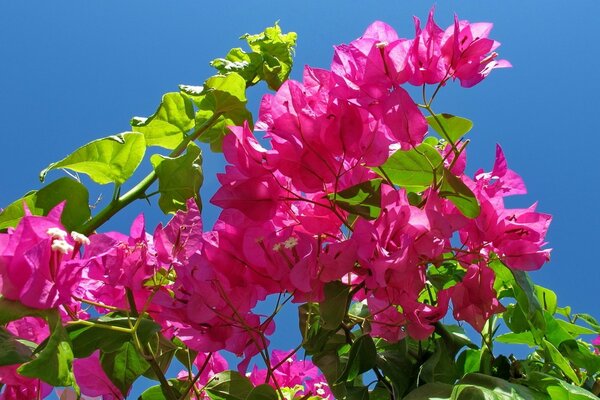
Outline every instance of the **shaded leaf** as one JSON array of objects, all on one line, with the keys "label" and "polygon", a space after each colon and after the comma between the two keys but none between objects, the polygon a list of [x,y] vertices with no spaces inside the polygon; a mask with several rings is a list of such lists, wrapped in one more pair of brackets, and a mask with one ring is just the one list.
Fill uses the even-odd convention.
[{"label": "shaded leaf", "polygon": [[325,284],[324,289],[325,299],[319,303],[320,316],[321,320],[321,326],[325,329],[332,330],[338,328],[346,315],[349,290],[349,286],[345,285],[338,281],[335,281]]},{"label": "shaded leaf", "polygon": [[122,344],[120,348],[113,352],[100,352],[100,360],[103,370],[112,382],[121,392],[126,397],[134,381],[148,369],[150,365],[136,349],[133,342],[129,341]]},{"label": "shaded leaf", "polygon": [[358,376],[375,367],[377,362],[377,352],[375,344],[370,335],[362,335],[355,340],[351,346],[347,364],[342,374],[338,379],[338,382],[347,381],[349,382],[354,380]]},{"label": "shaded leaf", "polygon": [[206,394],[213,400],[245,400],[253,390],[254,388],[249,379],[234,371],[224,371],[214,376],[205,388]]},{"label": "shaded leaf", "polygon": [[379,215],[381,211],[381,187],[382,179],[375,179],[363,182],[341,191],[337,193],[332,193],[327,195],[334,203],[344,210],[356,215],[361,216],[367,219],[376,219]]},{"label": "shaded leaf", "polygon": [[33,356],[33,350],[36,346],[31,347],[26,344],[3,327],[0,327],[0,366],[20,364],[30,361]]},{"label": "shaded leaf", "polygon": [[450,171],[446,167],[443,170],[443,178],[439,193],[441,197],[445,198],[451,201],[462,214],[469,218],[476,218],[480,213],[480,206],[475,195],[462,180],[457,177]]}]

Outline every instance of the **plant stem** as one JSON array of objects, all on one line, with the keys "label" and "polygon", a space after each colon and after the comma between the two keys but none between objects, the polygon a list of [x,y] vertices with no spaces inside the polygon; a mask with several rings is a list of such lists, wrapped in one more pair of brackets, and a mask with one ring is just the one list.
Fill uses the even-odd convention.
[{"label": "plant stem", "polygon": [[[82,226],[81,231],[84,235],[89,235],[106,222],[119,211],[131,203],[135,200],[146,197],[145,192],[157,179],[156,171],[152,170],[149,174],[125,194],[114,199],[104,208],[97,214]],[[169,154],[169,157],[176,157],[182,154],[186,149],[188,144],[197,139],[215,123],[222,114],[216,113],[191,134],[184,137],[180,144]]]}]

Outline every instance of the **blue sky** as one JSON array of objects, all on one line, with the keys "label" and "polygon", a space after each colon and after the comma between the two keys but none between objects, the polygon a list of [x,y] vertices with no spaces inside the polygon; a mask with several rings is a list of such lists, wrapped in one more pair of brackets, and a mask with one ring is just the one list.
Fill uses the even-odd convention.
[{"label": "blue sky", "polygon": [[[303,64],[328,67],[332,54],[332,45],[356,39],[372,21],[380,19],[395,27],[401,36],[413,37],[412,14],[425,19],[431,4],[423,1],[344,1],[264,2],[143,1],[139,0],[90,2],[68,1],[58,2],[40,1],[0,2],[0,149],[4,164],[0,172],[0,208],[38,186],[38,171],[90,140],[128,130],[130,117],[152,115],[163,93],[177,90],[178,83],[199,84],[213,73],[207,62],[242,44],[237,38],[245,32],[255,33],[279,19],[282,29],[299,33],[294,76],[299,78]],[[523,176],[530,194],[512,199],[508,205],[523,208],[539,200],[539,210],[554,215],[548,239],[553,250],[551,262],[532,275],[535,282],[557,291],[560,303],[600,317],[596,303],[600,273],[595,252],[600,228],[597,205],[599,196],[598,155],[600,38],[597,28],[600,3],[593,0],[573,2],[551,1],[474,1],[441,1],[436,8],[437,21],[445,29],[456,12],[462,20],[494,22],[493,38],[501,42],[500,55],[511,62],[515,68],[495,71],[483,83],[470,90],[451,85],[439,94],[434,109],[470,118],[476,123],[471,135],[469,170],[492,169],[495,143],[503,145],[510,167]],[[125,231],[136,214],[146,212],[150,229],[164,217],[156,207],[139,202],[106,227]],[[214,174],[224,168],[219,156],[205,155],[205,205],[215,188]],[[265,87],[261,86],[251,91],[251,107],[254,111]],[[204,218],[213,222],[217,211],[207,207]],[[99,188],[105,198],[111,195],[111,187]],[[53,172],[51,178],[57,178],[61,172]]]}]

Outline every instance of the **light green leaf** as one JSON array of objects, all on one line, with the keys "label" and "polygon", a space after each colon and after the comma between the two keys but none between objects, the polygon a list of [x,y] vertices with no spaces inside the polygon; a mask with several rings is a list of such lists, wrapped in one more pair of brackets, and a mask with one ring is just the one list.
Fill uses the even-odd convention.
[{"label": "light green leaf", "polygon": [[480,368],[483,350],[479,349],[465,349],[459,356],[457,360],[456,364],[461,376],[467,374],[480,371]]},{"label": "light green leaf", "polygon": [[131,341],[127,341],[116,351],[107,353],[102,351],[100,355],[100,360],[103,370],[112,382],[121,392],[126,397],[134,381],[148,369],[150,365],[136,349],[134,345]]},{"label": "light green leaf", "polygon": [[278,400],[278,397],[277,393],[273,387],[267,384],[262,384],[253,388],[245,400]]},{"label": "light green leaf", "polygon": [[40,173],[40,181],[44,180],[47,173],[51,170],[62,168],[86,174],[94,181],[100,184],[114,183],[121,186],[135,171],[144,157],[146,146],[143,134],[130,132],[99,139],[91,142],[79,148],[62,160],[51,164]]},{"label": "light green leaf", "polygon": [[341,191],[337,193],[332,193],[327,195],[334,203],[344,210],[356,215],[361,216],[367,219],[376,219],[379,215],[381,211],[381,187],[382,179],[375,179],[363,182]]},{"label": "light green leaf", "polygon": [[557,309],[557,295],[551,290],[538,285],[534,285],[534,292],[537,298],[543,309],[547,311],[551,314],[555,313]]},{"label": "light green leaf", "polygon": [[234,371],[224,371],[214,376],[205,388],[206,394],[213,400],[244,400],[247,398],[254,388],[249,379]]},{"label": "light green leaf", "polygon": [[551,399],[570,400],[597,400],[598,397],[580,387],[568,383],[553,376],[539,372],[533,371],[527,375],[527,379],[523,383],[540,391],[543,391],[549,394]]},{"label": "light green leaf", "polygon": [[156,172],[158,179],[158,189],[160,193],[160,197],[158,203],[161,209],[165,213],[173,213],[181,209],[185,210],[186,206],[186,201],[193,197],[201,210],[201,205],[199,193],[200,188],[203,182],[201,149],[194,143],[190,142],[187,147],[186,153],[178,157],[168,157],[160,155],[152,155],[151,162]]},{"label": "light green leaf", "polygon": [[415,148],[408,150],[399,150],[392,154],[384,164],[377,168],[372,169],[386,179],[390,179],[393,184],[403,187],[410,191],[418,192],[422,191],[434,183],[434,179],[441,177],[441,169],[442,159],[438,151],[428,144],[423,143]]},{"label": "light green leaf", "polygon": [[218,58],[213,60],[210,64],[219,71],[220,74],[225,75],[231,72],[235,72],[244,78],[247,86],[251,86],[259,82],[261,79],[263,64],[263,57],[258,53],[253,52],[247,53],[240,48],[232,48],[224,58]]},{"label": "light green leaf", "polygon": [[21,365],[17,370],[18,373],[24,376],[32,378],[38,378],[53,386],[73,386],[77,392],[78,390],[72,368],[73,354],[69,337],[63,325],[59,314],[55,309],[48,313],[46,318],[50,327],[50,337],[35,359]]},{"label": "light green leaf", "polygon": [[524,344],[530,347],[536,347],[536,343],[534,337],[530,331],[526,331],[517,333],[511,332],[497,336],[495,339],[497,342],[511,344]]},{"label": "light green leaf", "polygon": [[550,398],[544,393],[533,390],[525,386],[509,382],[499,378],[477,373],[471,373],[462,378],[454,388],[451,399],[456,400],[496,399],[499,400],[550,400]]},{"label": "light green leaf", "polygon": [[546,357],[546,361],[551,362],[557,366],[569,379],[577,385],[581,385],[580,379],[575,372],[571,366],[569,362],[559,351],[554,345],[547,340],[543,339],[543,346],[545,351]]},{"label": "light green leaf", "polygon": [[468,119],[449,114],[443,113],[432,116],[427,116],[426,118],[428,123],[441,137],[454,143],[471,130],[473,126],[473,122]]},{"label": "light green leaf", "polygon": [[164,95],[160,104],[156,112],[151,116],[147,118],[135,117],[131,120],[131,124],[133,131],[140,132],[144,134],[147,146],[158,146],[169,149],[174,149],[183,141],[185,133],[194,127],[195,121],[193,105],[189,97],[177,92],[171,92]]},{"label": "light green leaf", "polygon": [[25,203],[32,215],[46,215],[61,202],[66,201],[65,207],[61,216],[61,221],[67,230],[76,230],[86,221],[90,218],[89,195],[87,189],[80,182],[68,177],[63,177],[45,186],[40,190],[31,192],[7,206],[0,214],[0,229],[11,227],[15,227],[25,214],[23,204]]},{"label": "light green leaf", "polygon": [[443,179],[439,194],[440,196],[449,200],[453,203],[462,214],[469,218],[476,218],[480,212],[480,206],[473,192],[469,189],[467,185],[446,168],[443,168]]}]

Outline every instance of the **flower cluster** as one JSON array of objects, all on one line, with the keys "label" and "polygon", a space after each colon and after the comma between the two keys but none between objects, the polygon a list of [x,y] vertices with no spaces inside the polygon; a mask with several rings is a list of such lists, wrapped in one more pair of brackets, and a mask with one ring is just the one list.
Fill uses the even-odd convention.
[{"label": "flower cluster", "polygon": [[[271,294],[285,294],[294,302],[324,301],[326,284],[339,280],[352,288],[353,301],[365,302],[370,312],[371,334],[395,343],[407,335],[419,340],[428,337],[453,303],[454,316],[480,330],[490,316],[503,310],[493,288],[494,274],[487,264],[497,258],[513,269],[538,270],[549,257],[544,240],[551,216],[535,212],[535,205],[526,209],[507,209],[503,197],[526,192],[521,178],[509,169],[499,146],[493,171],[467,176],[465,146],[438,140],[432,148],[443,162],[436,167],[473,193],[481,211],[473,218],[465,216],[434,178],[430,186],[418,189],[394,183],[381,168],[393,153],[412,151],[424,141],[429,125],[420,108],[401,85],[442,85],[457,79],[464,88],[477,84],[496,68],[510,66],[493,52],[500,44],[488,37],[492,25],[457,20],[444,31],[436,24],[431,13],[423,29],[416,18],[414,39],[401,39],[391,27],[379,21],[371,25],[360,39],[336,47],[330,70],[305,67],[302,83],[288,79],[276,93],[263,97],[257,129],[266,133],[260,141],[248,125],[233,127],[222,143],[228,166],[218,177],[221,186],[210,201],[223,209],[212,230],[204,230],[197,205],[192,201],[165,226],[159,225],[152,234],[146,232],[143,216],[136,218],[128,235],[116,232],[94,234],[87,238],[74,232],[69,235],[60,223],[60,206],[45,217],[25,216],[16,228],[0,235],[0,294],[35,309],[60,309],[65,321],[86,320],[81,304],[94,305],[96,312],[127,311],[149,316],[160,324],[164,337],[176,337],[199,354],[195,367],[208,366],[197,381],[200,388],[227,365],[216,352],[224,349],[246,358],[238,369],[245,370],[251,357],[268,349],[267,335],[275,330],[273,318],[253,313],[255,306]],[[274,373],[254,369],[250,376],[255,384],[267,383],[296,390],[293,395],[329,398],[332,394],[312,363],[274,352]],[[101,370],[97,354],[75,362],[75,375],[84,395],[121,398]],[[351,212],[338,201],[340,194],[366,182],[378,182],[376,214],[369,216]],[[1,370],[0,381],[8,386],[0,398],[13,399],[47,395],[47,386],[18,375],[12,365]],[[462,272],[462,279],[426,298],[429,270],[451,262]],[[24,339],[40,343],[47,335],[45,325],[28,319],[28,333],[21,333],[16,322],[8,326],[12,333]]]}]

